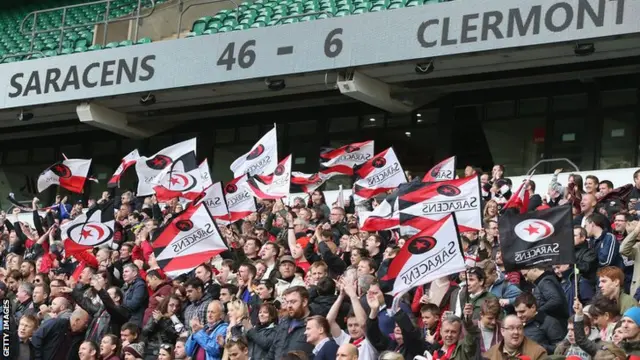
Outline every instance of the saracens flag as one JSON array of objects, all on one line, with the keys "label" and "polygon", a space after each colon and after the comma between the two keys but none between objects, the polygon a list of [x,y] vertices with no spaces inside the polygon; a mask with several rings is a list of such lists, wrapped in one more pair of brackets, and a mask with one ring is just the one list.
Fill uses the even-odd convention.
[{"label": "saracens flag", "polygon": [[291,154],[280,162],[272,174],[266,175],[256,175],[249,178],[245,184],[251,194],[259,199],[280,199],[289,195],[291,174]]},{"label": "saracens flag", "polygon": [[248,173],[249,176],[272,173],[276,169],[278,159],[277,144],[277,133],[275,125],[274,128],[268,132],[252,147],[250,151],[236,159],[231,165],[230,168],[236,178]]},{"label": "saracens flag", "polygon": [[374,140],[346,145],[336,149],[323,152],[320,156],[322,161],[320,172],[326,176],[341,175],[353,176],[354,166],[363,164],[374,157]]},{"label": "saracens flag", "polygon": [[122,159],[120,164],[116,170],[107,184],[108,188],[119,187],[121,175],[131,166],[135,165],[140,157],[139,153],[137,149],[132,151]]},{"label": "saracens flag", "polygon": [[444,160],[437,164],[427,172],[423,178],[422,182],[433,182],[449,180],[454,180],[455,176],[456,156],[452,156]]},{"label": "saracens flag", "polygon": [[191,205],[175,217],[171,221],[154,232],[152,245],[158,265],[168,276],[173,278],[190,271],[199,265],[208,261],[213,257],[228,249],[216,224],[206,206],[202,203],[196,206]]},{"label": "saracens flag", "polygon": [[197,205],[202,202],[207,206],[208,210],[219,225],[229,225],[229,211],[225,200],[221,181],[213,184],[203,191],[201,197],[193,200],[193,205]]},{"label": "saracens flag", "polygon": [[82,193],[83,189],[91,164],[91,159],[65,159],[47,168],[39,177],[37,182],[38,192],[42,192],[52,185],[57,185],[72,192],[78,193]]},{"label": "saracens flag", "polygon": [[99,205],[80,215],[70,222],[65,223],[60,227],[61,235],[67,256],[75,253],[82,252],[98,246],[106,246],[113,247],[113,242],[115,233],[114,206],[114,200],[112,199],[103,204]]},{"label": "saracens flag", "polygon": [[481,194],[479,176],[471,176],[466,178],[430,183],[421,183],[420,187],[414,188],[399,197],[399,204],[401,233],[405,235],[412,235],[429,226],[434,222],[446,217],[450,212],[455,212],[460,232],[481,230],[483,226],[481,208]]},{"label": "saracens flag", "polygon": [[355,205],[365,200],[369,199],[379,194],[387,192],[396,188],[401,184],[406,182],[406,177],[399,161],[392,147],[388,148],[380,153],[370,160],[358,166],[353,170],[358,179],[354,184],[353,194]]},{"label": "saracens flag", "polygon": [[199,171],[201,178],[201,185],[204,189],[208,188],[213,184],[210,172],[210,168],[208,163],[208,159],[206,159],[201,162],[199,166]]},{"label": "saracens flag", "polygon": [[158,201],[165,202],[177,197],[192,200],[199,196],[204,189],[200,167],[197,162],[194,152],[190,152],[173,161],[170,166],[161,171],[152,182],[156,184],[153,188],[155,192]]},{"label": "saracens flag", "polygon": [[165,148],[150,157],[140,157],[136,164],[136,171],[139,181],[138,180],[137,196],[149,196],[154,194],[154,182],[157,177],[163,170],[167,168],[177,159],[182,157],[190,152],[196,153],[196,138],[181,142]]},{"label": "saracens flag", "polygon": [[505,270],[512,271],[534,267],[546,267],[550,265],[575,263],[575,250],[574,246],[571,205],[567,205],[521,214],[506,212],[500,219],[499,225],[500,243]]},{"label": "saracens flag", "polygon": [[225,199],[229,210],[229,222],[233,223],[244,218],[257,210],[255,198],[244,185],[246,182],[248,177],[246,174],[234,179],[225,185],[224,188]]},{"label": "saracens flag", "polygon": [[393,289],[390,293],[395,296],[404,293],[410,289],[430,282],[441,277],[465,271],[465,263],[463,251],[460,244],[455,214],[451,213],[427,227],[406,241],[399,253],[392,260],[385,276],[380,279],[386,281],[393,281]]},{"label": "saracens flag", "polygon": [[424,184],[415,180],[410,182],[399,185],[397,191],[393,192],[380,202],[379,205],[369,212],[360,212],[358,217],[360,231],[378,231],[395,229],[400,227],[400,218],[399,199],[400,197],[424,186]]},{"label": "saracens flag", "polygon": [[296,192],[310,193],[314,191],[319,187],[327,180],[333,176],[331,175],[326,175],[320,172],[311,174],[293,171],[292,173],[291,180],[290,193],[298,193]]}]

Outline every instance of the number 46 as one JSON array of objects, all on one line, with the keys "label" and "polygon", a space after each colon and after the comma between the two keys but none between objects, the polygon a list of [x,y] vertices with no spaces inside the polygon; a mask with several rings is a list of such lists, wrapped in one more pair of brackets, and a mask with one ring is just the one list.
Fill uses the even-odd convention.
[{"label": "number 46", "polygon": [[232,70],[233,66],[237,61],[238,64],[243,70],[252,66],[256,59],[256,53],[252,49],[256,44],[256,40],[249,40],[243,44],[240,48],[236,59],[235,50],[235,41],[228,44],[218,60],[217,63],[218,66],[226,65],[226,71]]}]

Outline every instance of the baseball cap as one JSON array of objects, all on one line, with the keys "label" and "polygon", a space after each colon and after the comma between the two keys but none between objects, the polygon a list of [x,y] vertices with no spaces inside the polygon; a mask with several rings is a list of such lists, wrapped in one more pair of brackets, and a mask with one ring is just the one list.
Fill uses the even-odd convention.
[{"label": "baseball cap", "polygon": [[295,261],[293,257],[289,255],[285,255],[280,258],[280,264],[284,263],[285,262],[289,262],[295,265]]}]

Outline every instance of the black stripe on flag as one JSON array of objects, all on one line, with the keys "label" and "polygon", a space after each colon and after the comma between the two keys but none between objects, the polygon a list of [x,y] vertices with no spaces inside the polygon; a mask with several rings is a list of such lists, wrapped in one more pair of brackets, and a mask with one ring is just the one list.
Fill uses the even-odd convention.
[{"label": "black stripe on flag", "polygon": [[571,209],[570,205],[563,206],[522,214],[508,212],[500,218],[499,225],[500,244],[505,268],[506,271],[512,271],[534,267],[546,267],[551,265],[575,263],[575,255]]}]

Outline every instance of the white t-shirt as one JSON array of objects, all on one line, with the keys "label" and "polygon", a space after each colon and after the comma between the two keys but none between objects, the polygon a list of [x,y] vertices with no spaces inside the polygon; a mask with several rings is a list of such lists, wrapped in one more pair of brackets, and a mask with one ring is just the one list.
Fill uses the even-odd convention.
[{"label": "white t-shirt", "polygon": [[[357,358],[360,360],[378,360],[378,353],[372,344],[366,338],[358,344],[354,344],[358,350],[359,357]],[[350,343],[351,337],[343,330],[338,337],[334,337],[334,341],[340,346],[346,343]]]}]

